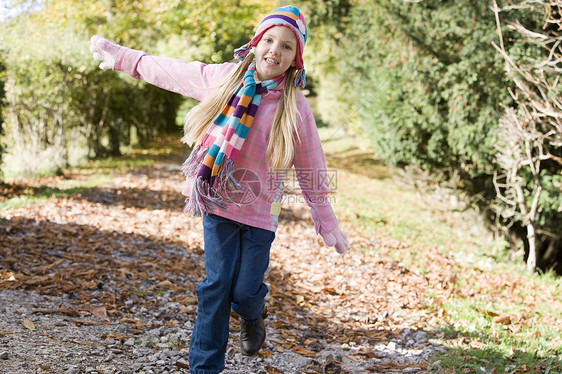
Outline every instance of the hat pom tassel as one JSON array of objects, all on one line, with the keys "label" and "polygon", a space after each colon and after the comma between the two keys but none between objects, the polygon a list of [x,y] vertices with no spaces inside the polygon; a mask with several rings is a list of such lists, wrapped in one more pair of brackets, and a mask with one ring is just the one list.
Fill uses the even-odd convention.
[{"label": "hat pom tassel", "polygon": [[250,43],[248,43],[234,50],[234,56],[237,60],[242,61],[246,58],[251,49]]},{"label": "hat pom tassel", "polygon": [[295,87],[304,88],[306,83],[305,69],[303,68],[299,70],[298,70],[295,76],[295,78],[294,83]]}]

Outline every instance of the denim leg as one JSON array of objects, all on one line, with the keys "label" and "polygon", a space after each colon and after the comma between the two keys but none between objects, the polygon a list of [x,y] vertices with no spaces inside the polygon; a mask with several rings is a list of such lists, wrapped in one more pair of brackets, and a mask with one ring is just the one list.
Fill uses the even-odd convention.
[{"label": "denim leg", "polygon": [[203,215],[206,278],[197,287],[198,309],[189,349],[189,355],[190,373],[195,374],[214,374],[219,373],[224,369],[225,355],[229,334],[229,324],[231,304],[231,290],[239,264],[240,245],[241,241],[240,235],[241,225],[233,221],[212,215]]},{"label": "denim leg", "polygon": [[263,282],[265,273],[269,264],[270,248],[275,237],[275,233],[271,231],[245,225],[241,232],[241,248],[239,269],[238,274],[233,285],[232,296],[232,309],[240,315],[245,321],[250,322],[257,320],[260,317],[264,307],[264,300],[268,290],[267,286]]}]

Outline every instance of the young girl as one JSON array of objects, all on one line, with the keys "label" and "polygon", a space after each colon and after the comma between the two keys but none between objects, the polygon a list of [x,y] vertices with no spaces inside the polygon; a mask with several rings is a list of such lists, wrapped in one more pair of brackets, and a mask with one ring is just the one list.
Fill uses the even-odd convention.
[{"label": "young girl", "polygon": [[229,332],[230,309],[236,311],[241,317],[240,345],[243,355],[255,355],[265,342],[265,297],[268,291],[263,281],[269,262],[270,247],[274,239],[282,200],[284,172],[294,166],[305,199],[311,210],[316,230],[328,246],[334,246],[339,254],[348,250],[347,236],[339,229],[338,221],[326,196],[329,192],[324,155],[310,106],[298,88],[305,86],[305,70],[302,56],[307,37],[307,30],[303,16],[296,7],[286,6],[276,10],[264,18],[251,41],[234,52],[240,63],[208,64],[151,56],[143,52],[119,46],[97,36],[91,38],[91,48],[95,58],[102,61],[99,68],[120,71],[160,87],[201,101],[186,116],[183,141],[195,147],[183,167],[186,179],[182,193],[187,196],[185,211],[203,217],[206,278],[197,286],[198,308],[189,351],[190,373],[213,374],[223,371]]}]

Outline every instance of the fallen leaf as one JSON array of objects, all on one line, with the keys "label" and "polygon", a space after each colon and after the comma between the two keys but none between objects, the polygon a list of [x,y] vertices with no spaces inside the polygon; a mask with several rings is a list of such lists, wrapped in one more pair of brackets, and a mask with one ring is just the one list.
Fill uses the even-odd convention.
[{"label": "fallen leaf", "polygon": [[493,321],[500,324],[509,325],[511,322],[511,317],[508,315],[501,315],[494,318]]},{"label": "fallen leaf", "polygon": [[381,359],[385,356],[369,351],[360,351],[353,354],[354,355],[359,355],[367,357],[368,358],[372,358]]},{"label": "fallen leaf", "polygon": [[91,306],[85,309],[85,310],[89,312],[95,317],[109,322],[109,318],[107,314],[107,310],[105,307],[101,306]]},{"label": "fallen leaf", "polygon": [[180,359],[176,362],[176,366],[180,368],[187,369],[189,369],[189,365],[187,361],[186,362],[184,358]]},{"label": "fallen leaf", "polygon": [[181,300],[180,299],[180,304],[185,305],[189,305],[198,303],[197,302],[197,297],[193,296],[194,297],[186,297]]},{"label": "fallen leaf", "polygon": [[278,342],[283,345],[288,344],[294,344],[292,343],[287,343],[290,342],[295,342],[299,339],[298,338],[292,331],[286,330],[281,330],[281,334],[283,338],[284,342]]},{"label": "fallen leaf", "polygon": [[141,321],[136,319],[124,317],[119,320],[120,323],[131,323],[136,324],[140,322]]},{"label": "fallen leaf", "polygon": [[[513,324],[509,325],[509,330],[516,334],[520,332],[521,328],[522,328],[520,324]],[[538,331],[536,331],[532,333],[535,334],[539,334],[536,336],[540,336],[540,332]]]},{"label": "fallen leaf", "polygon": [[486,347],[487,345],[484,343],[478,340],[472,340],[469,345],[473,348],[482,349]]},{"label": "fallen leaf", "polygon": [[46,266],[46,269],[51,269],[61,264],[66,260],[64,259],[60,259],[56,261],[55,262],[50,264]]},{"label": "fallen leaf", "polygon": [[36,276],[24,282],[26,285],[31,286],[36,286],[45,283],[50,280],[50,277],[48,276]]},{"label": "fallen leaf", "polygon": [[175,326],[179,324],[180,322],[176,320],[168,320],[170,321],[166,321],[164,325],[165,327],[170,328]]},{"label": "fallen leaf", "polygon": [[89,282],[83,282],[81,285],[81,286],[83,289],[87,289],[89,290],[97,288],[98,284],[99,283],[95,281],[91,281]]},{"label": "fallen leaf", "polygon": [[268,365],[265,369],[267,374],[284,374],[284,372],[272,366]]},{"label": "fallen leaf", "polygon": [[540,331],[535,331],[531,333],[530,336],[534,338],[540,337],[542,335]]},{"label": "fallen leaf", "polygon": [[256,355],[263,358],[268,358],[272,356],[273,355],[271,351],[269,350],[265,350],[263,349]]},{"label": "fallen leaf", "polygon": [[72,321],[75,325],[79,327],[83,325],[95,326],[106,325],[110,325],[111,323],[112,322],[104,321],[97,321],[79,320],[72,320]]},{"label": "fallen leaf", "polygon": [[317,356],[316,352],[311,351],[301,346],[296,345],[292,345],[290,349],[294,352],[307,357],[315,357]]},{"label": "fallen leaf", "polygon": [[168,287],[173,286],[172,282],[168,280],[164,280],[166,281],[162,281],[157,284],[158,287]]},{"label": "fallen leaf", "polygon": [[24,327],[31,331],[36,331],[36,327],[33,322],[28,320],[23,320],[22,323]]},{"label": "fallen leaf", "polygon": [[101,339],[106,340],[104,339],[110,338],[114,339],[118,341],[124,341],[127,337],[127,336],[120,334],[102,334],[101,337]]},{"label": "fallen leaf", "polygon": [[6,270],[0,269],[0,281],[15,281],[16,279],[15,275],[13,272]]}]

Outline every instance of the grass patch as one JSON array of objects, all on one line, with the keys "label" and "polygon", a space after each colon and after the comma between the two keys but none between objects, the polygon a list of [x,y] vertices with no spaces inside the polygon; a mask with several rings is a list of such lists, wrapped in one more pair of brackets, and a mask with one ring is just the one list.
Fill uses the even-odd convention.
[{"label": "grass patch", "polygon": [[[319,129],[326,156],[328,168],[337,168],[338,187],[333,191],[337,202],[334,206],[338,216],[355,228],[373,235],[390,237],[407,242],[411,248],[421,250],[428,246],[437,246],[445,251],[453,247],[455,251],[466,251],[472,248],[474,238],[458,238],[456,224],[452,218],[436,210],[432,210],[420,197],[417,192],[397,184],[390,170],[376,159],[366,140],[358,137],[352,139],[330,128]],[[416,270],[423,270],[423,264]]]},{"label": "grass patch", "polygon": [[377,161],[366,140],[358,137],[352,139],[331,128],[320,128],[319,132],[324,146],[328,167],[338,169],[338,185],[333,192],[336,197],[334,208],[344,228],[365,238],[392,238],[403,242],[405,247],[387,248],[352,247],[352,250],[372,251],[377,256],[387,256],[424,275],[450,281],[436,284],[448,290],[428,288],[425,293],[425,311],[437,316],[438,337],[445,350],[432,358],[429,371],[439,373],[562,373],[562,280],[553,273],[528,275],[523,260],[511,261],[507,258],[506,241],[499,239],[492,241],[475,216],[436,208],[413,189],[396,181],[389,169]]},{"label": "grass patch", "polygon": [[[499,260],[492,263],[486,270],[473,266],[461,266],[459,277],[452,287],[452,296],[433,307],[442,308],[445,312],[442,322],[447,324],[442,330],[441,339],[447,349],[431,359],[434,364],[433,372],[458,373],[562,373],[562,290],[560,278],[556,277],[551,274],[531,275],[525,272],[523,264],[510,263],[506,260]],[[474,251],[484,250],[475,246]]]},{"label": "grass patch", "polygon": [[122,148],[122,155],[118,156],[92,160],[80,168],[82,171],[102,171],[113,170],[123,172],[135,168],[140,168],[150,166],[156,161],[169,158],[171,154],[184,147],[187,155],[187,146],[180,144],[179,137],[165,137],[158,139],[150,144],[145,148],[141,148],[137,146]]},{"label": "grass patch", "polygon": [[181,135],[178,131],[178,134],[174,134],[163,136],[155,140],[144,148],[137,146],[133,146],[122,148],[122,155],[92,160],[77,170],[81,175],[104,174],[111,176],[128,172],[137,169],[141,171],[159,161],[173,162],[179,165],[186,159],[190,151],[189,147],[180,141]]},{"label": "grass patch", "polygon": [[93,178],[82,181],[73,180],[63,180],[56,183],[56,187],[52,184],[47,185],[43,184],[38,186],[20,185],[6,185],[12,188],[15,196],[6,198],[4,201],[0,201],[0,210],[5,209],[10,209],[35,205],[39,204],[51,198],[69,198],[84,192],[89,189],[111,182],[112,177],[108,175],[99,175]]},{"label": "grass patch", "polygon": [[460,373],[464,374],[475,373],[533,373],[540,374],[551,373],[553,374],[562,372],[562,364],[556,359],[552,357],[539,357],[533,353],[516,350],[511,351],[507,354],[497,349],[497,346],[492,346],[479,349],[471,348],[452,348],[443,353],[436,355],[429,367],[429,371],[433,373]]}]

